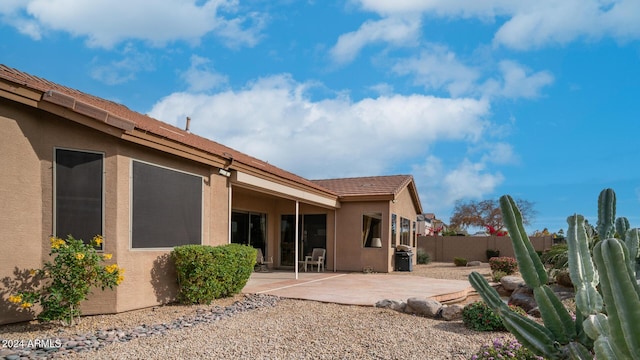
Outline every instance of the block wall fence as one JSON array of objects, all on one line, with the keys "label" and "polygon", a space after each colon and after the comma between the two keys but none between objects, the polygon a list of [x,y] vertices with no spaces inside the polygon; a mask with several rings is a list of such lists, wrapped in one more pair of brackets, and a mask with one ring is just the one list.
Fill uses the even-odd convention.
[{"label": "block wall fence", "polygon": [[[423,250],[430,255],[431,261],[444,262],[452,262],[455,257],[465,258],[469,261],[478,261],[487,262],[486,250],[491,249],[500,251],[500,256],[506,256],[515,257],[515,255],[510,237],[499,236],[419,236],[417,243],[417,248]],[[543,251],[548,249],[554,244],[554,240],[552,236],[545,236],[543,237],[530,237],[533,246],[536,251]]]}]

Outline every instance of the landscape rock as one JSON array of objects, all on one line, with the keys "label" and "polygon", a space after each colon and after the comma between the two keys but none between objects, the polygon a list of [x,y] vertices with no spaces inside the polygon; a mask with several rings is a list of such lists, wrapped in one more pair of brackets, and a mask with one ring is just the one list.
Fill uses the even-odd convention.
[{"label": "landscape rock", "polygon": [[381,300],[376,303],[374,307],[383,308],[387,308],[396,311],[400,312],[404,312],[405,310],[406,305],[405,303],[400,301],[394,300],[384,299],[386,300]]},{"label": "landscape rock", "polygon": [[462,314],[464,306],[457,304],[451,304],[453,305],[443,306],[441,313],[443,320],[447,321],[458,320],[462,318]]},{"label": "landscape rock", "polygon": [[467,263],[467,267],[477,267],[482,265],[482,262],[480,261],[470,261]]},{"label": "landscape rock", "polygon": [[435,300],[423,298],[414,297],[407,300],[407,307],[411,308],[414,314],[428,317],[433,318],[437,317],[439,312],[442,308],[442,304]]},{"label": "landscape rock", "polygon": [[521,278],[522,277],[509,275],[510,276],[505,276],[500,279],[500,282],[504,289],[508,291],[513,291],[517,289],[520,285],[524,285],[525,283],[523,279]]}]

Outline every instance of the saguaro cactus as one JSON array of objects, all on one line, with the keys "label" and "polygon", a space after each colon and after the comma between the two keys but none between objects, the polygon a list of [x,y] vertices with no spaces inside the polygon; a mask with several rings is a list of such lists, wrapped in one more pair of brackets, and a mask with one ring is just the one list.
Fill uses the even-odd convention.
[{"label": "saguaro cactus", "polygon": [[[595,269],[589,250],[589,240],[582,215],[571,216],[567,219],[569,226],[567,237],[570,275],[576,288],[576,320],[572,319],[560,301],[546,284],[546,273],[524,230],[521,215],[510,196],[505,195],[499,200],[506,226],[510,233],[521,273],[528,286],[532,288],[542,316],[544,326],[510,311],[482,276],[474,272],[469,277],[471,283],[489,306],[501,316],[506,327],[515,337],[536,354],[552,359],[593,359],[593,351],[598,359],[640,359],[640,290],[633,272],[627,243],[614,238],[615,194],[612,189],[605,189],[600,195],[598,205],[598,230],[601,240],[594,248]],[[633,244],[633,230],[629,230],[629,243]],[[599,283],[602,290],[602,297],[597,289]],[[621,228],[627,224],[620,220]]]}]

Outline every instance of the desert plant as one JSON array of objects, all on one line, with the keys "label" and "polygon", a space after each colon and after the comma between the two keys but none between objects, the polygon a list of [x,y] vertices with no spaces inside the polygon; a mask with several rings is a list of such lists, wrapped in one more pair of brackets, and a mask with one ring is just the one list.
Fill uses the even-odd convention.
[{"label": "desert plant", "polygon": [[454,262],[455,266],[466,266],[468,261],[467,260],[467,259],[460,257],[454,257]]},{"label": "desert plant", "polygon": [[[466,305],[463,309],[462,316],[464,325],[467,327],[477,331],[506,331],[506,330],[500,317],[483,301],[477,301]],[[509,305],[509,308],[518,313],[525,315],[526,313],[521,308]]]},{"label": "desert plant", "polygon": [[253,270],[256,260],[256,248],[237,244],[229,244],[215,247],[202,245],[187,245],[175,247],[171,254],[176,266],[179,287],[178,300],[186,304],[210,304],[212,300],[238,293],[246,284]]},{"label": "desert plant", "polygon": [[509,275],[505,272],[500,270],[497,270],[492,272],[492,280],[495,282],[500,282],[500,281],[503,277]]},{"label": "desert plant", "polygon": [[495,249],[487,249],[486,252],[487,261],[494,257],[499,257],[500,255],[500,251]]},{"label": "desert plant", "polygon": [[553,245],[547,250],[542,253],[540,257],[542,262],[547,265],[552,269],[558,270],[567,269],[568,267],[568,247],[566,243],[562,243]]},{"label": "desert plant", "polygon": [[431,257],[429,253],[424,250],[420,248],[417,251],[417,258],[416,260],[418,264],[429,264],[431,261]]},{"label": "desert plant", "polygon": [[[598,359],[640,359],[640,305],[640,290],[632,270],[628,247],[632,246],[634,239],[623,242],[614,238],[615,194],[610,188],[601,192],[598,203],[598,219],[597,232],[600,240],[593,248],[593,262],[590,253],[590,240],[584,218],[580,214],[568,217],[569,229],[567,235],[569,271],[576,290],[576,313],[575,320],[547,285],[547,274],[525,233],[520,212],[511,198],[506,195],[501,198],[501,207],[512,241],[523,279],[534,292],[534,296],[539,307],[544,325],[516,314],[503,303],[497,293],[480,274],[473,272],[469,278],[473,286],[492,309],[501,316],[506,328],[522,343],[535,353],[553,359],[593,359],[593,351]],[[632,231],[627,231],[626,235],[633,236]],[[599,285],[602,295],[598,291]]]},{"label": "desert plant", "polygon": [[518,269],[518,264],[515,258],[511,257],[494,257],[489,260],[489,264],[492,271],[502,271],[509,275],[515,273]]},{"label": "desert plant", "polygon": [[43,311],[38,315],[38,319],[45,321],[59,321],[65,325],[73,325],[81,315],[80,303],[86,299],[93,288],[99,288],[103,290],[117,286],[124,280],[123,271],[117,264],[103,265],[103,261],[111,259],[112,254],[98,254],[95,249],[103,242],[102,236],[96,235],[90,243],[86,243],[69,235],[67,241],[53,236],[49,239],[51,248],[49,255],[54,257],[52,261],[45,262],[42,269],[31,270],[31,275],[39,278],[39,282],[44,284],[41,288],[30,291],[24,291],[8,297],[9,302],[20,305],[21,308],[29,308],[40,302]]},{"label": "desert plant", "polygon": [[504,337],[493,339],[492,345],[483,345],[477,353],[473,354],[470,358],[470,360],[483,360],[506,359],[531,360],[544,360],[544,358],[536,355],[521,344],[516,340],[505,340]]}]

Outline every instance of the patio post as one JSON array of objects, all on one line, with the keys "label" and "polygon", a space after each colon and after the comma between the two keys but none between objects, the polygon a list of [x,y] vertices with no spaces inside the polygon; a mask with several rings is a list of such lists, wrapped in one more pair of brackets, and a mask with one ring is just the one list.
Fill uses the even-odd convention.
[{"label": "patio post", "polygon": [[299,243],[298,245],[299,237],[299,202],[300,201],[296,200],[295,207],[295,235],[294,240],[295,244],[294,249],[295,247],[294,254],[294,259],[295,279],[297,280],[298,279],[298,275],[299,255],[298,256],[299,248]]}]

